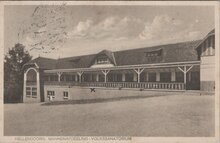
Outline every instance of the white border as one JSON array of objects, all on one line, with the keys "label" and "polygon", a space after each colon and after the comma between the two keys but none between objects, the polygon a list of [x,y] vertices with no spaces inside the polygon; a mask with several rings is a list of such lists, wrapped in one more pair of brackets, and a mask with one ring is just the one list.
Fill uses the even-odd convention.
[{"label": "white border", "polygon": [[[4,5],[58,5],[62,4],[73,5],[139,5],[144,6],[142,5],[161,6],[214,6],[215,8],[215,33],[216,61],[216,79],[215,111],[216,109],[215,116],[215,137],[132,137],[132,141],[118,141],[121,142],[156,142],[179,142],[177,143],[188,142],[196,143],[198,142],[203,143],[215,142],[215,143],[219,142],[219,62],[219,26],[219,2],[217,1],[211,1],[213,2],[207,1],[145,1],[147,2],[139,1],[73,1],[66,1],[68,2],[60,1],[10,1],[6,1],[4,2],[0,2],[0,14],[1,18],[0,23],[0,33],[1,31],[0,40],[0,53],[3,53],[4,53],[3,49],[4,45],[4,29],[3,25],[4,11]],[[2,141],[3,143],[7,142],[11,143],[15,141],[14,137],[7,136],[3,136],[3,124],[0,125],[1,129],[0,132],[1,136],[0,138],[0,142]],[[3,58],[4,58],[3,54],[0,57],[2,61],[0,65],[1,71],[1,80],[0,85],[3,90]],[[2,89],[1,92],[1,105],[0,120],[2,124],[3,122],[3,105],[2,103],[3,91]],[[104,140],[98,141],[80,141],[74,140],[74,142],[116,142],[114,141],[102,141]],[[52,141],[53,143],[60,142],[64,142],[62,141]],[[22,142],[32,142],[30,141],[20,141]],[[34,142],[39,142],[37,141],[31,141]]]}]

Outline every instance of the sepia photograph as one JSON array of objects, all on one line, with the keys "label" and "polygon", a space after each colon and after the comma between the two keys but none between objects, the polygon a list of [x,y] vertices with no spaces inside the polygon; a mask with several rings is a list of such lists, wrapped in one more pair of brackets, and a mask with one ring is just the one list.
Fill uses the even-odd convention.
[{"label": "sepia photograph", "polygon": [[35,3],[28,2],[16,3],[11,2],[2,4],[3,10],[3,49],[2,55],[3,65],[2,71],[3,91],[3,137],[53,136],[62,137],[68,136],[101,137],[123,137],[127,141],[134,137],[185,137],[193,138],[198,137],[215,138],[219,127],[217,114],[219,105],[215,105],[219,99],[218,82],[219,62],[218,58],[219,54],[219,28],[217,22],[219,15],[216,11],[218,3],[212,2],[208,3],[179,4],[174,2],[158,4],[147,3],[115,2],[87,2],[82,3],[72,2],[43,2]]}]

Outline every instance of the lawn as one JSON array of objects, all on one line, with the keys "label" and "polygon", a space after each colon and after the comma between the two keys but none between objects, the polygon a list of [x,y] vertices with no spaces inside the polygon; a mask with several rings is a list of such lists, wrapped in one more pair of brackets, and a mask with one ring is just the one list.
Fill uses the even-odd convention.
[{"label": "lawn", "polygon": [[163,137],[172,136],[186,137],[188,136],[193,137],[214,136],[214,96],[181,95],[175,94],[177,95],[172,95],[141,98],[132,98],[116,100],[103,100],[95,102],[81,102],[72,101],[65,104],[62,102],[58,104],[45,104],[41,103],[19,104],[4,104],[4,135],[7,136],[21,136],[19,135],[28,136],[30,135],[35,136],[86,136],[142,136],[147,137],[152,136],[156,137],[159,136]]}]

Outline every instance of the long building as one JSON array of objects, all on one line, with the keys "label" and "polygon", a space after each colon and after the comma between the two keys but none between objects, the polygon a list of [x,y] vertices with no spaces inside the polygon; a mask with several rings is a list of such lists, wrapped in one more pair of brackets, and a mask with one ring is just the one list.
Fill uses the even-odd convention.
[{"label": "long building", "polygon": [[63,100],[74,99],[75,91],[91,90],[92,93],[97,88],[116,90],[140,89],[140,91],[147,90],[176,90],[180,91],[189,90],[195,90],[214,91],[215,87],[215,31],[211,30],[204,39],[194,41],[163,45],[129,50],[115,51],[104,50],[96,54],[85,55],[66,58],[54,59],[39,57],[31,61],[24,65],[24,71],[23,102],[42,102],[52,100]]}]

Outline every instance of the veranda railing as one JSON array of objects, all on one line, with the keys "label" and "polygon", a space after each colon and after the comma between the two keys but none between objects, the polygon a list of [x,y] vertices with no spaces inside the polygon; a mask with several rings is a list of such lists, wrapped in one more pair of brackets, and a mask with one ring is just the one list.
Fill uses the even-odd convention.
[{"label": "veranda railing", "polygon": [[67,82],[59,81],[61,82],[55,81],[48,81],[43,83],[46,85],[50,85],[71,86],[76,86],[93,87],[99,87],[116,88],[133,88],[150,89],[165,89],[180,90],[184,90],[185,88],[185,84],[183,83],[179,83],[175,82],[171,83],[161,82],[139,82],[141,83],[133,82],[81,82],[83,83],[75,82]]}]

